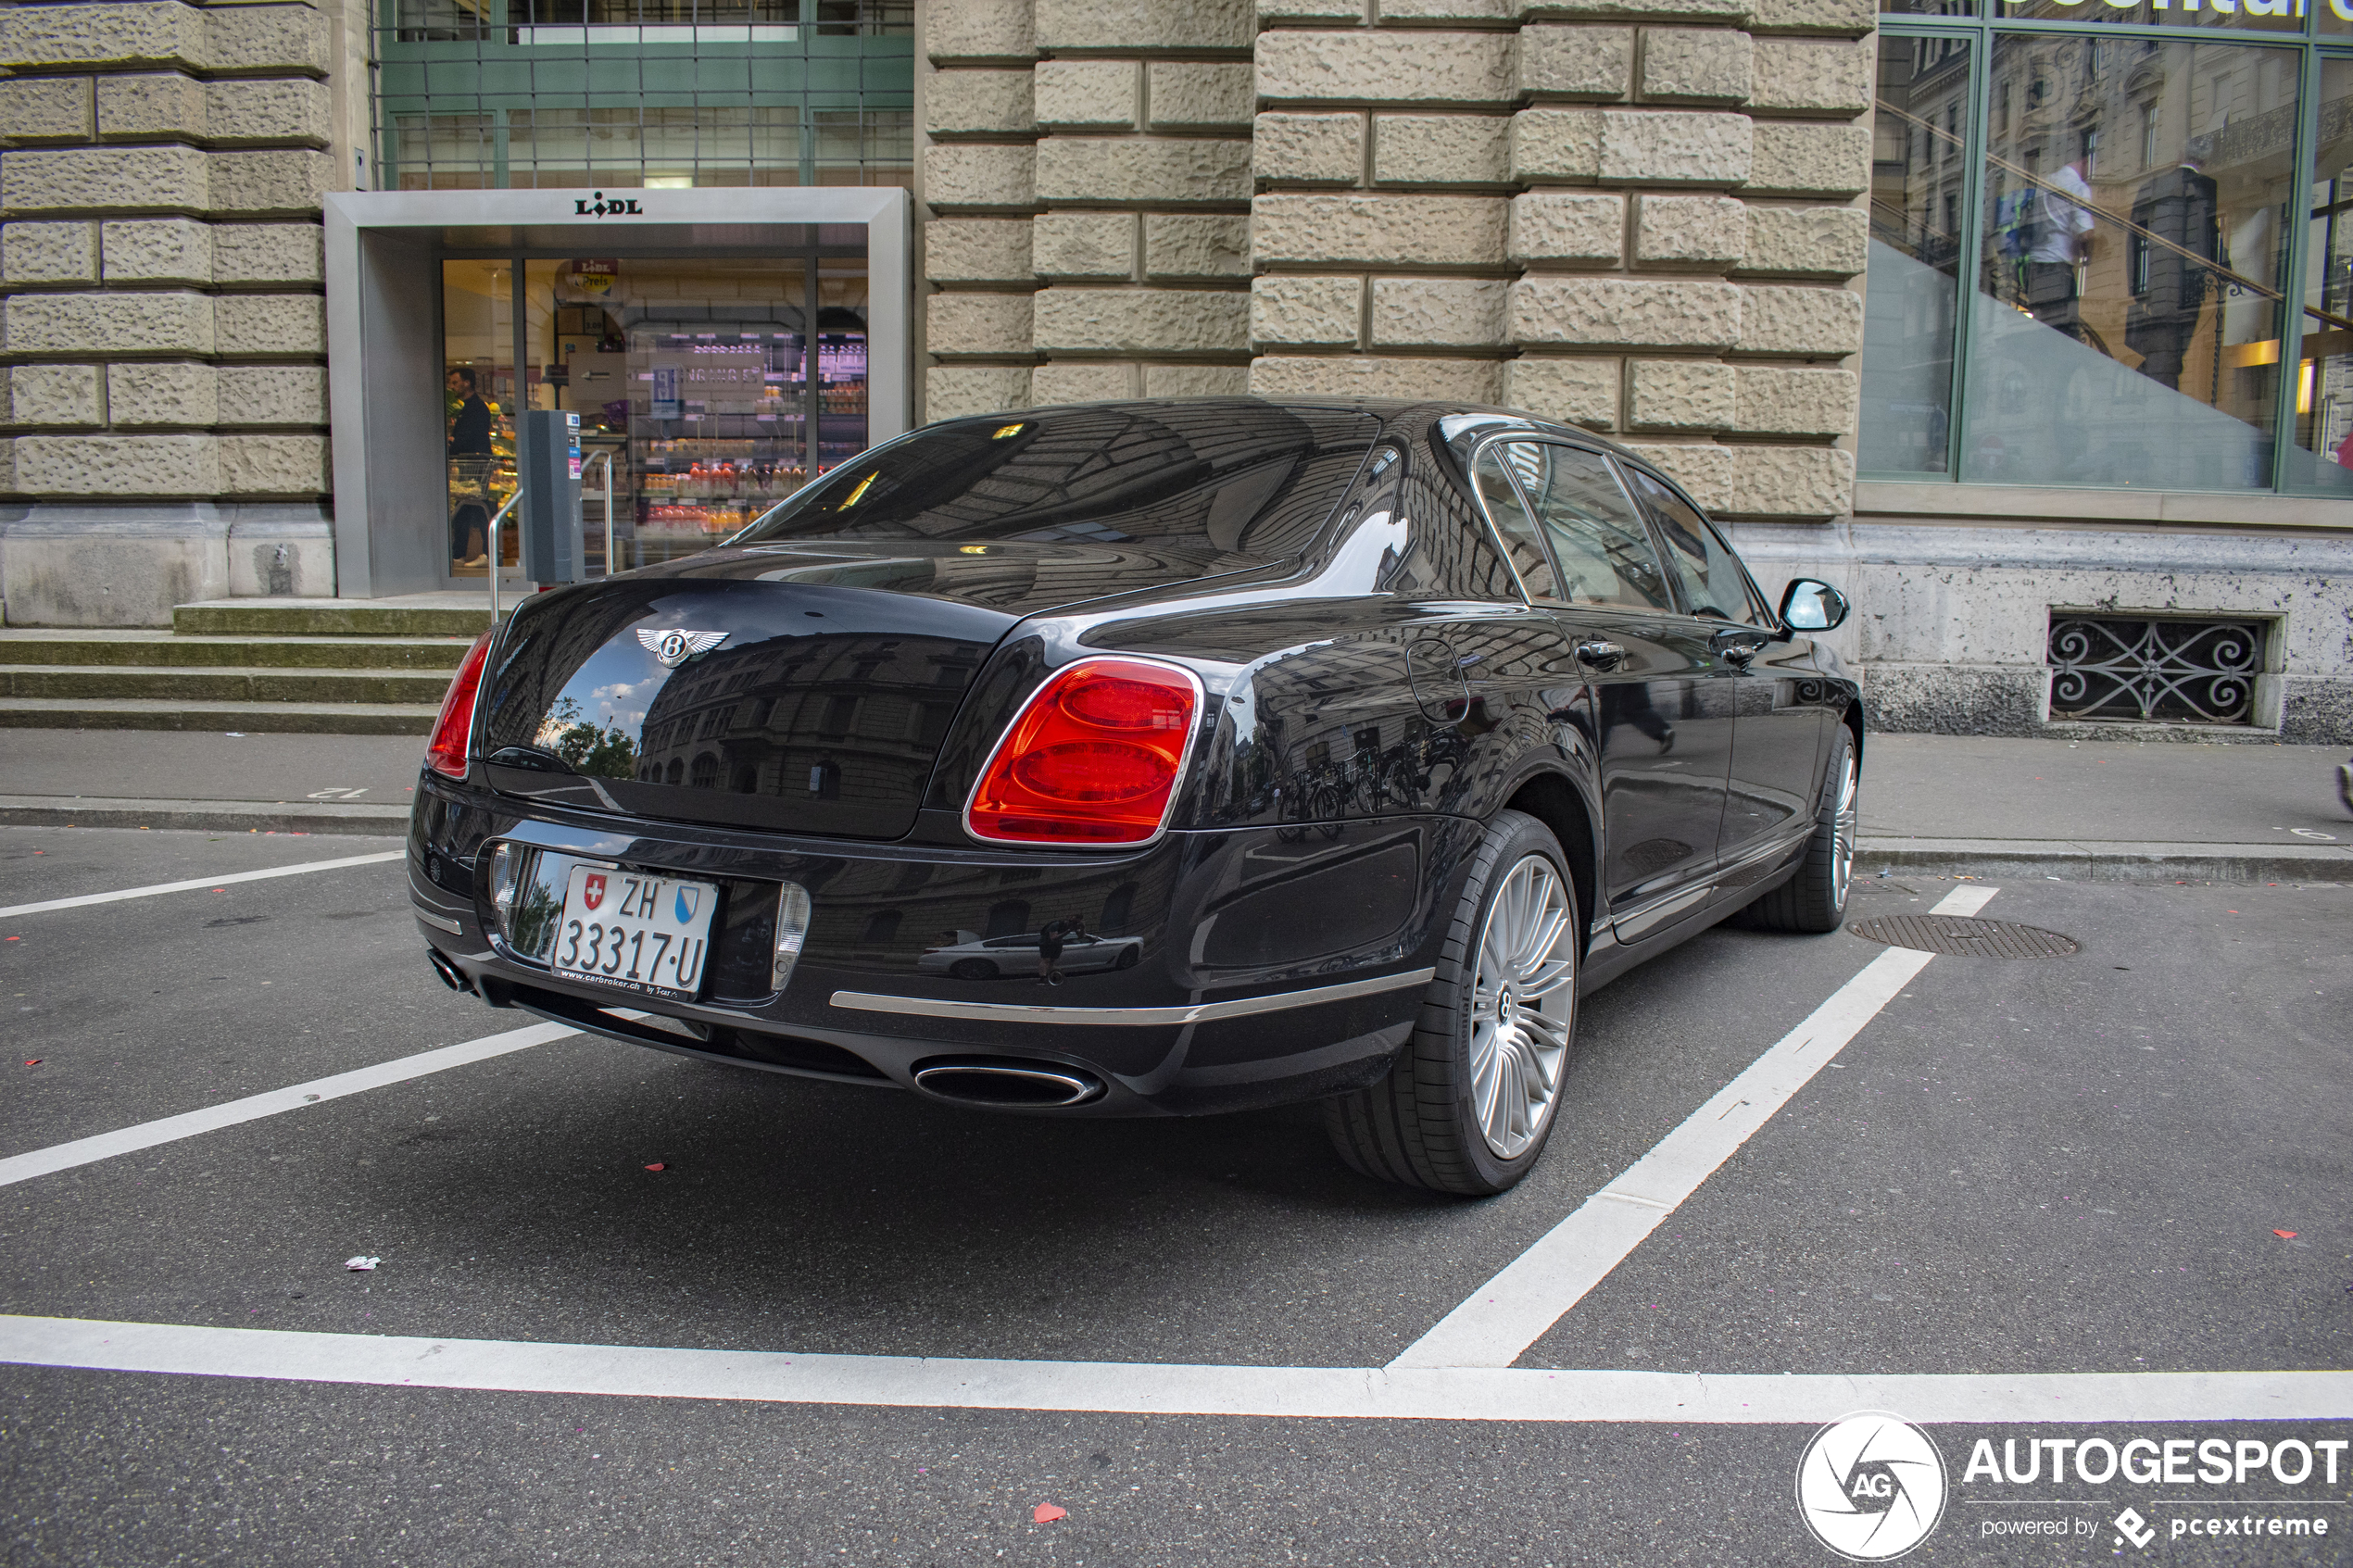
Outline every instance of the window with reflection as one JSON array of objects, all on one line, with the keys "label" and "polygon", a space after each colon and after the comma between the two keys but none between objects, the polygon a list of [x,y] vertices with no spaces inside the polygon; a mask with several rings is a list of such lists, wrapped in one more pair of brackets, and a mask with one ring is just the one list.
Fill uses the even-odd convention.
[{"label": "window with reflection", "polygon": [[2353,496],[2353,60],[2331,58],[2322,61],[2319,143],[2306,215],[2308,227],[2302,290],[2303,321],[2296,396],[2295,445],[2289,456],[2290,486]]},{"label": "window with reflection", "polygon": [[1972,40],[1965,37],[1886,36],[1881,40],[1874,137],[1858,461],[1864,471],[1944,475],[1950,468],[1954,356],[1962,257],[1967,249],[1960,232],[1964,185],[1975,162],[1966,143]]},{"label": "window with reflection", "polygon": [[1505,443],[1496,447],[1546,533],[1561,576],[1559,597],[1568,603],[1653,609],[1672,608],[1646,525],[1617,482],[1608,462],[1597,454],[1562,445],[1531,441]]}]

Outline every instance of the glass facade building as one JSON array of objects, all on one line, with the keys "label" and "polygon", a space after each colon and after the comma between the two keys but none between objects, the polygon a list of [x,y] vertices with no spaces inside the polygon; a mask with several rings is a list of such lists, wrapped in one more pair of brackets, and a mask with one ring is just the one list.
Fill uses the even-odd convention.
[{"label": "glass facade building", "polygon": [[1923,0],[1882,16],[1875,106],[1859,471],[1879,480],[2353,496],[2353,0]]}]

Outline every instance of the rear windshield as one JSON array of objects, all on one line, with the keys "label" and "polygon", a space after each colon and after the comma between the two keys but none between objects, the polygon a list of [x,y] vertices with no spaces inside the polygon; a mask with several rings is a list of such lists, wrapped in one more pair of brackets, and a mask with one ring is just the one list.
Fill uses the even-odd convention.
[{"label": "rear windshield", "polygon": [[1378,420],[1347,408],[1282,407],[1239,399],[1082,408],[945,421],[846,462],[794,496],[781,509],[729,542],[745,545],[832,537],[952,543],[1024,541],[1135,546],[1192,555],[1274,560],[1297,557],[1313,543],[1380,427]]}]

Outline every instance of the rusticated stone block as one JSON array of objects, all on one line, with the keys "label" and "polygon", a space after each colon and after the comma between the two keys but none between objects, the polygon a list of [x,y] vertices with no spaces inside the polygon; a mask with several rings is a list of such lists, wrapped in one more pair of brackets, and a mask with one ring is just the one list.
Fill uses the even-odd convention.
[{"label": "rusticated stone block", "polygon": [[1747,20],[1750,0],[1519,0],[1519,12],[1524,20],[1562,18],[1582,20],[1616,20],[1689,19],[1738,25]]},{"label": "rusticated stone block", "polygon": [[1174,280],[1240,279],[1250,276],[1250,220],[1244,216],[1147,214],[1143,220],[1146,277],[1155,281]]},{"label": "rusticated stone block", "polygon": [[1821,275],[1843,279],[1864,272],[1867,259],[1868,215],[1858,208],[1841,207],[1776,207],[1751,205],[1747,210],[1747,241],[1740,270],[1748,272]]},{"label": "rusticated stone block", "polygon": [[324,435],[272,434],[224,436],[220,439],[220,465],[224,493],[240,495],[282,495],[323,494],[329,489],[329,442]]},{"label": "rusticated stone block", "polygon": [[1697,444],[1654,444],[1629,441],[1627,445],[1636,455],[1655,464],[1685,490],[1692,500],[1706,512],[1722,510],[1732,492],[1733,455],[1730,449],[1719,445]]},{"label": "rusticated stone block", "polygon": [[1752,109],[1845,116],[1858,114],[1869,107],[1871,59],[1869,44],[1861,42],[1768,39],[1755,44],[1755,76]]},{"label": "rusticated stone block", "polygon": [[1528,182],[1567,181],[1588,182],[1599,178],[1602,157],[1603,111],[1592,109],[1535,108],[1526,109],[1512,117],[1510,135],[1510,175],[1515,180]]},{"label": "rusticated stone block", "polygon": [[314,355],[325,352],[324,302],[315,295],[225,295],[215,301],[217,349],[223,355]]},{"label": "rusticated stone block", "polygon": [[1721,195],[1674,195],[1644,194],[1639,198],[1636,226],[1636,259],[1643,265],[1718,269],[1740,260],[1744,252],[1746,231],[1745,207],[1738,199]]},{"label": "rusticated stone block", "polygon": [[1165,354],[1248,351],[1250,296],[1240,292],[1139,288],[1086,288],[1055,286],[1037,295],[1036,339],[1040,351]]},{"label": "rusticated stone block", "polygon": [[1494,266],[1504,262],[1506,203],[1499,197],[1385,194],[1262,194],[1252,205],[1252,243],[1254,262],[1382,266]]},{"label": "rusticated stone block", "polygon": [[297,283],[320,282],[322,275],[322,230],[316,222],[220,224],[211,230],[214,279],[220,283],[259,282]]},{"label": "rusticated stone block", "polygon": [[1861,36],[1872,31],[1876,24],[1876,7],[1872,0],[1755,0],[1751,28],[1755,33],[1794,32]]},{"label": "rusticated stone block", "polygon": [[1721,348],[1730,346],[1741,329],[1741,291],[1732,284],[1701,282],[1641,281],[1604,277],[1530,275],[1512,285],[1508,316],[1510,338],[1514,343],[1642,347]]},{"label": "rusticated stone block", "polygon": [[1861,297],[1846,288],[1750,285],[1741,286],[1740,330],[1734,347],[1751,353],[1840,357],[1859,352],[1862,341],[1863,307]]},{"label": "rusticated stone block", "polygon": [[324,72],[332,68],[329,23],[324,14],[308,5],[215,5],[206,11],[205,67],[220,73],[296,70]]},{"label": "rusticated stone block", "polygon": [[0,137],[16,145],[47,142],[84,142],[93,138],[93,86],[89,78],[35,78],[0,82]]},{"label": "rusticated stone block", "polygon": [[1506,284],[1503,280],[1436,278],[1382,278],[1372,281],[1371,345],[1374,348],[1493,348],[1502,343]]},{"label": "rusticated stone block", "polygon": [[1255,179],[1291,184],[1357,185],[1363,179],[1365,118],[1360,114],[1268,113],[1256,116],[1252,146],[1252,169]]},{"label": "rusticated stone block", "polygon": [[1245,395],[1249,390],[1250,368],[1239,365],[1175,364],[1147,365],[1143,369],[1143,395],[1150,397],[1226,397]]},{"label": "rusticated stone block", "polygon": [[1294,346],[1355,346],[1360,340],[1365,282],[1356,276],[1306,276],[1283,274],[1257,276],[1252,282],[1250,328],[1252,344]]},{"label": "rusticated stone block", "polygon": [[1763,517],[1828,518],[1848,514],[1853,508],[1854,462],[1851,453],[1833,447],[1776,446],[1730,447],[1732,459],[1729,493],[1720,504],[1702,500],[1703,506],[1734,515]]},{"label": "rusticated stone block", "polygon": [[208,205],[207,154],[186,145],[11,151],[0,157],[0,205],[9,212],[202,210]]},{"label": "rusticated stone block", "polygon": [[13,423],[35,426],[96,426],[107,422],[101,367],[88,364],[16,365],[9,376],[9,415]]},{"label": "rusticated stone block", "polygon": [[1432,185],[1502,184],[1509,180],[1509,146],[1512,120],[1501,116],[1471,115],[1409,116],[1385,114],[1375,119],[1374,179],[1379,184]]},{"label": "rusticated stone block", "polygon": [[214,300],[187,293],[158,292],[130,294],[17,295],[6,301],[6,345],[11,354],[49,356],[128,355],[166,353],[211,354],[215,349]]},{"label": "rusticated stone block", "polygon": [[330,138],[330,94],[326,84],[312,80],[298,78],[254,81],[220,81],[208,83],[204,90],[206,135],[217,144],[293,141],[323,147]]},{"label": "rusticated stone block", "polygon": [[1466,22],[1475,24],[1506,22],[1514,19],[1514,0],[1375,0],[1378,22],[1383,25],[1441,25],[1451,22]]},{"label": "rusticated stone block", "polygon": [[1604,111],[1599,176],[1603,181],[1667,184],[1738,184],[1749,179],[1753,152],[1753,126],[1747,116],[1730,113]]},{"label": "rusticated stone block", "polygon": [[1127,399],[1141,394],[1140,367],[1125,361],[1051,361],[1038,365],[1032,372],[1031,397],[1037,407]]},{"label": "rusticated stone block", "polygon": [[1247,129],[1252,122],[1255,91],[1252,69],[1247,62],[1153,62],[1147,67],[1148,94],[1152,126],[1168,129]]},{"label": "rusticated stone block", "polygon": [[1365,19],[1365,7],[1362,0],[1257,0],[1256,16],[1259,25],[1265,30],[1295,23],[1327,23],[1362,24]]},{"label": "rusticated stone block", "polygon": [[136,436],[78,434],[19,437],[15,444],[17,488],[24,494],[94,496],[120,499],[180,496],[213,497],[221,490],[218,437],[202,434]]},{"label": "rusticated stone block", "polygon": [[957,69],[937,71],[927,82],[925,104],[925,128],[931,135],[1021,134],[1035,130],[1032,72],[1026,69]]},{"label": "rusticated stone block", "polygon": [[0,58],[18,68],[76,66],[203,65],[208,56],[203,13],[176,0],[158,0],[146,4],[85,4],[13,6],[0,16]]},{"label": "rusticated stone block", "polygon": [[1036,205],[1035,148],[1026,145],[990,145],[950,144],[931,145],[923,152],[927,203],[938,209],[1026,209]]},{"label": "rusticated stone block", "polygon": [[1140,111],[1141,69],[1134,60],[1059,59],[1041,61],[1035,69],[1035,104],[1038,124],[1049,128],[1129,129],[1137,124]]},{"label": "rusticated stone block", "polygon": [[1412,30],[1394,31],[1277,31],[1260,34],[1255,50],[1259,96],[1279,102],[1307,101],[1367,102],[1393,106],[1415,105],[1504,106],[1517,95],[1512,35],[1504,32],[1443,32]]},{"label": "rusticated stone block", "polygon": [[1026,294],[959,293],[935,293],[926,298],[926,350],[936,356],[993,355],[1027,357],[1032,351],[1033,296]]},{"label": "rusticated stone block", "polygon": [[1494,361],[1343,355],[1315,358],[1259,358],[1250,367],[1250,392],[1262,396],[1342,395],[1493,404],[1499,400],[1502,367]]},{"label": "rusticated stone block", "polygon": [[325,424],[328,417],[325,368],[308,365],[274,365],[267,366],[222,366],[218,372],[219,423],[227,426],[258,425]]},{"label": "rusticated stone block", "polygon": [[324,153],[301,150],[215,153],[210,156],[208,187],[211,209],[224,214],[305,213],[317,211],[323,193],[333,188],[332,159]]},{"label": "rusticated stone block", "polygon": [[1030,407],[1030,366],[945,365],[931,367],[925,373],[925,419],[937,420],[1016,410]]},{"label": "rusticated stone block", "polygon": [[1641,89],[1644,100],[1665,102],[1741,103],[1751,94],[1753,48],[1747,33],[1729,30],[1650,27],[1642,31]]},{"label": "rusticated stone block", "polygon": [[1130,280],[1136,273],[1137,218],[1125,213],[1045,213],[1033,221],[1032,245],[1035,275],[1043,278],[1080,280]]},{"label": "rusticated stone block", "polygon": [[1039,47],[1051,50],[1134,50],[1166,51],[1248,50],[1254,32],[1252,0],[1037,0],[1037,32]]},{"label": "rusticated stone block", "polygon": [[175,363],[120,363],[107,367],[107,400],[112,422],[119,427],[159,426],[201,427],[219,423],[221,408],[215,369],[208,364],[181,362]]},{"label": "rusticated stone block", "polygon": [[1504,363],[1503,402],[1508,406],[1568,424],[1605,432],[1617,429],[1621,362],[1615,358],[1554,358],[1525,356]]},{"label": "rusticated stone block", "polygon": [[1640,431],[1712,431],[1729,427],[1734,421],[1737,397],[1736,376],[1733,367],[1705,360],[1635,360],[1629,365],[1626,413],[1627,429]]},{"label": "rusticated stone block", "polygon": [[1626,197],[1616,194],[1549,191],[1526,193],[1512,199],[1507,240],[1508,257],[1515,261],[1613,266],[1622,258],[1626,220]]},{"label": "rusticated stone block", "polygon": [[1732,427],[1742,432],[1763,434],[1841,436],[1855,430],[1858,411],[1859,380],[1854,372],[1837,369],[1798,369],[1743,364],[1737,370],[1737,409]]},{"label": "rusticated stone block", "polygon": [[1138,136],[1107,138],[1050,137],[1037,147],[1037,193],[1044,202],[1154,204],[1244,201],[1251,193],[1251,144],[1247,140]]},{"label": "rusticated stone block", "polygon": [[1853,196],[1867,188],[1870,163],[1870,132],[1865,126],[1847,124],[1813,124],[1767,121],[1755,125],[1754,160],[1747,185],[1748,192],[1829,196]]},{"label": "rusticated stone block", "polygon": [[1019,219],[984,220],[939,220],[925,225],[924,271],[928,280],[945,282],[1028,282],[1033,275],[1032,223]]},{"label": "rusticated stone block", "polygon": [[178,218],[106,222],[100,225],[104,276],[107,282],[208,283],[214,281],[213,232],[207,225],[193,220]]},{"label": "rusticated stone block", "polygon": [[1036,54],[1031,0],[935,0],[929,9],[925,32],[928,57],[940,64],[1028,60]]},{"label": "rusticated stone block", "polygon": [[88,221],[12,222],[0,229],[0,273],[10,283],[96,282],[98,262],[97,224]]},{"label": "rusticated stone block", "polygon": [[1632,27],[1530,25],[1521,31],[1517,54],[1517,82],[1521,91],[1538,98],[1614,101],[1626,97],[1631,88],[1635,39]]},{"label": "rusticated stone block", "polygon": [[207,134],[207,105],[205,85],[192,77],[177,72],[111,75],[97,82],[95,102],[98,138],[107,140],[182,136],[199,140]]}]

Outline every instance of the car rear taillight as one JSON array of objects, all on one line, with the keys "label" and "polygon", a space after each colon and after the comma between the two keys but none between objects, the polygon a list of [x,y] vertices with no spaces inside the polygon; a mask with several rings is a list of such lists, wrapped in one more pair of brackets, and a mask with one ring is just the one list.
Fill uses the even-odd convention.
[{"label": "car rear taillight", "polygon": [[475,641],[459,668],[444,699],[426,755],[426,764],[435,771],[453,778],[463,779],[468,771],[468,750],[477,694],[487,655],[497,632],[494,627]]},{"label": "car rear taillight", "polygon": [[1202,699],[1198,679],[1180,668],[1130,659],[1105,657],[1082,659],[1054,675],[1026,702],[990,759],[966,809],[966,826],[975,836],[992,841],[1076,846],[1120,846],[1145,843],[1159,834],[1178,784]]}]

